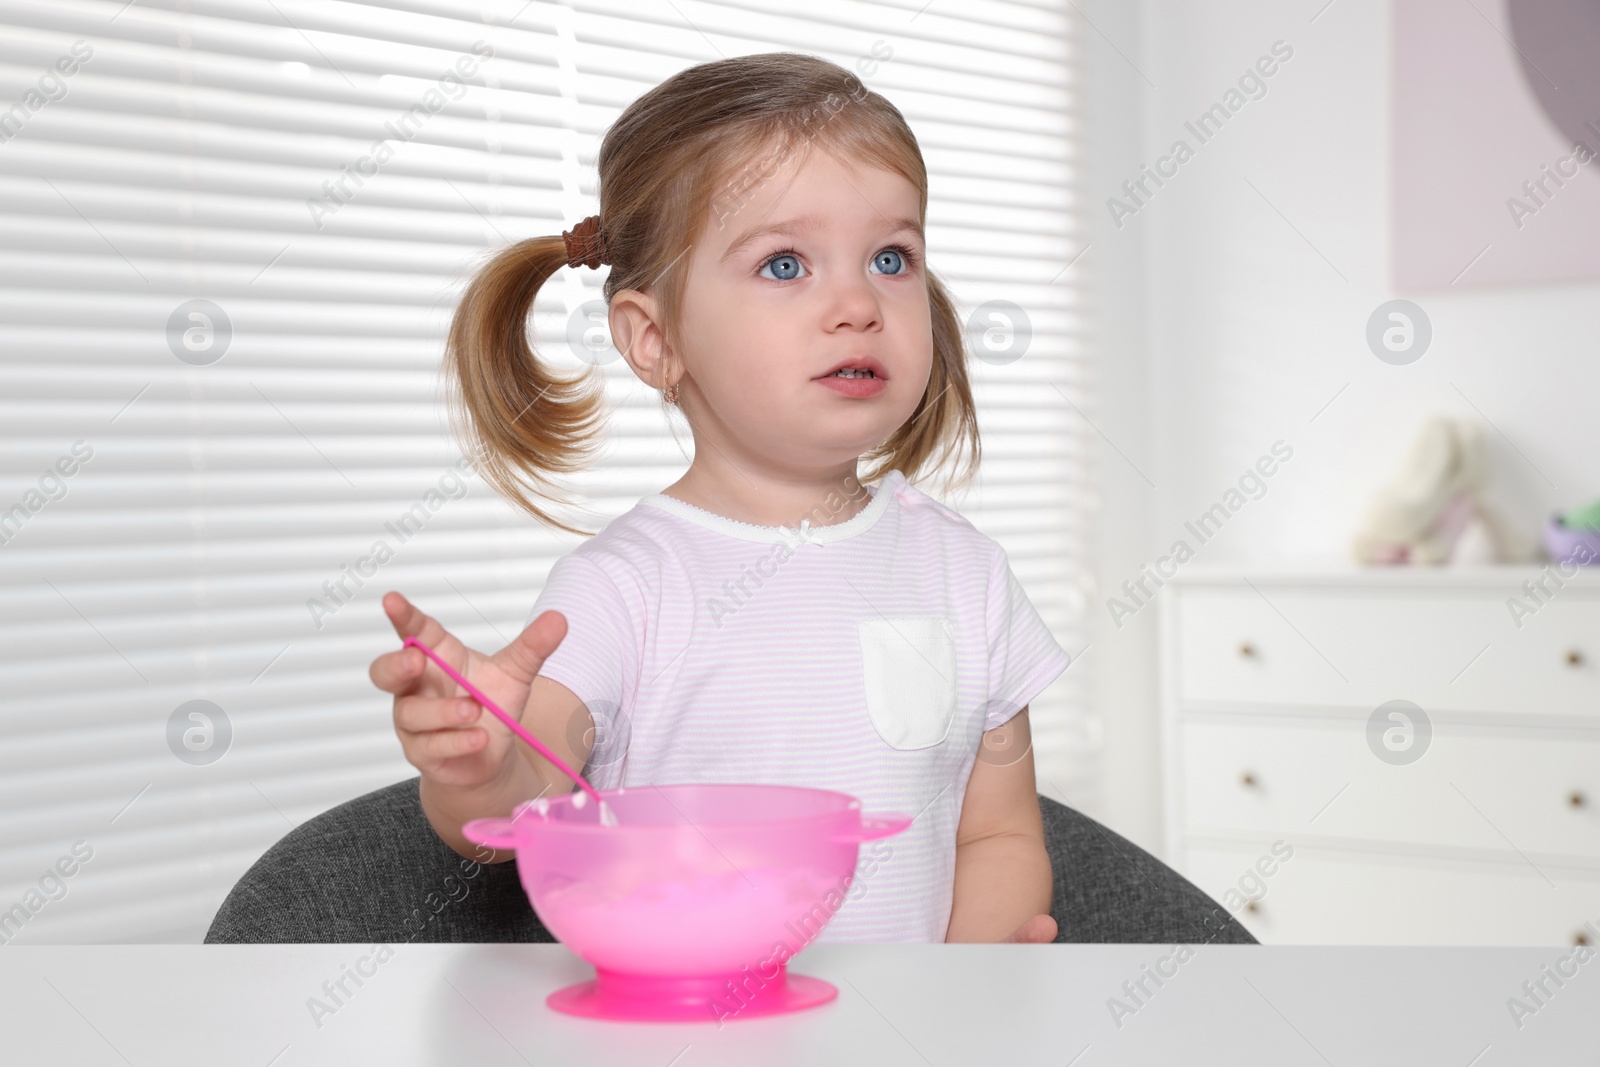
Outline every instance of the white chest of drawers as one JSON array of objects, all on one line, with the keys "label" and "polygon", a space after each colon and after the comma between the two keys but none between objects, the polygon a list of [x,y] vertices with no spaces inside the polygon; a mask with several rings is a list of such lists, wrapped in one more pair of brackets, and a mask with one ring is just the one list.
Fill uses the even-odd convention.
[{"label": "white chest of drawers", "polygon": [[1379,944],[1565,944],[1600,941],[1600,574],[1591,569],[1566,577],[1555,567],[1275,570],[1190,568],[1169,582],[1160,602],[1166,839],[1169,862],[1224,904],[1263,942]]}]

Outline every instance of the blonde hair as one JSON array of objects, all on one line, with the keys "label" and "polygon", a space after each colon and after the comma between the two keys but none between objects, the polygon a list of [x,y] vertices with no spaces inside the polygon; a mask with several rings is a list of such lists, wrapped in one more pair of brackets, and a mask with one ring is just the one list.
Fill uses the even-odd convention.
[{"label": "blonde hair", "polygon": [[[678,265],[702,233],[713,209],[723,210],[762,176],[752,170],[760,161],[789,163],[792,147],[820,146],[839,158],[901,174],[919,190],[918,223],[926,222],[927,174],[918,143],[898,109],[844,68],[811,55],[775,51],[715,61],[684,69],[633,101],[606,132],[598,157],[600,216],[609,272],[602,288],[607,302],[623,288],[651,292],[660,303],[665,338],[674,351],[682,351],[678,320],[687,272]],[[548,502],[566,502],[553,476],[584,470],[603,430],[604,377],[588,369],[571,378],[557,375],[536,356],[527,339],[527,319],[540,286],[569,260],[564,239],[558,235],[526,238],[499,250],[474,274],[456,310],[446,339],[445,368],[451,424],[488,482],[508,500],[550,526],[581,534],[546,511]],[[926,468],[936,471],[965,458],[946,487],[965,484],[976,470],[980,448],[962,329],[952,299],[931,271],[925,271],[932,324],[933,365],[927,388],[911,417],[865,458],[875,466],[860,479],[868,483],[897,468],[912,482]]]}]

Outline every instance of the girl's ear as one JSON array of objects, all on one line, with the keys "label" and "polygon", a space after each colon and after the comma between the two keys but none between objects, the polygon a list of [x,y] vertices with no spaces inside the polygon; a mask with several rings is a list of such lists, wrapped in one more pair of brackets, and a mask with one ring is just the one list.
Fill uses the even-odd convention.
[{"label": "girl's ear", "polygon": [[666,343],[659,303],[654,295],[639,290],[627,289],[614,293],[609,306],[609,322],[613,343],[635,373],[644,383],[656,389],[664,389],[682,375]]}]

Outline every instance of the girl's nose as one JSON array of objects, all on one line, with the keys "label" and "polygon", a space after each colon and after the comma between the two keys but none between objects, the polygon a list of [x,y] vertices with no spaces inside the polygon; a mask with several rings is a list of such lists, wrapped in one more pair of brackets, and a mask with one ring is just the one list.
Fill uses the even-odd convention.
[{"label": "girl's nose", "polygon": [[832,329],[853,329],[863,330],[881,325],[882,312],[880,297],[871,278],[864,273],[844,272],[835,275],[835,279],[828,289],[832,298],[829,308]]}]

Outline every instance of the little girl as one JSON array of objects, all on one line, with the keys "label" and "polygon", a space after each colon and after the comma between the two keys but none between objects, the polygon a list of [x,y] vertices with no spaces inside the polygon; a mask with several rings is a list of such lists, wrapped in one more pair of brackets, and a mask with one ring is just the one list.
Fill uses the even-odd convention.
[{"label": "little girl", "polygon": [[[923,263],[928,180],[918,144],[897,108],[841,67],[808,55],[770,52],[686,68],[631,103],[605,135],[598,158],[601,212],[560,236],[525,239],[499,252],[472,280],[453,319],[446,354],[456,428],[497,490],[543,522],[580,534],[548,512],[553,475],[581,469],[600,429],[603,382],[557,377],[528,347],[526,320],[539,287],[564,265],[611,266],[604,288],[613,342],[635,374],[683,412],[696,444],[689,470],[554,564],[524,632],[493,656],[469,649],[395,591],[383,603],[400,637],[416,635],[600,788],[694,782],[773,783],[833,789],[859,797],[865,809],[915,815],[906,832],[864,850],[854,883],[820,941],[1052,941],[1051,871],[1042,836],[1025,705],[1069,664],[991,538],[910,482],[964,452],[969,479],[979,448],[960,325],[949,295]],[[432,827],[464,856],[474,854],[461,825],[572,783],[522,743],[414,648],[379,655],[370,676],[395,697],[394,722]]]}]

